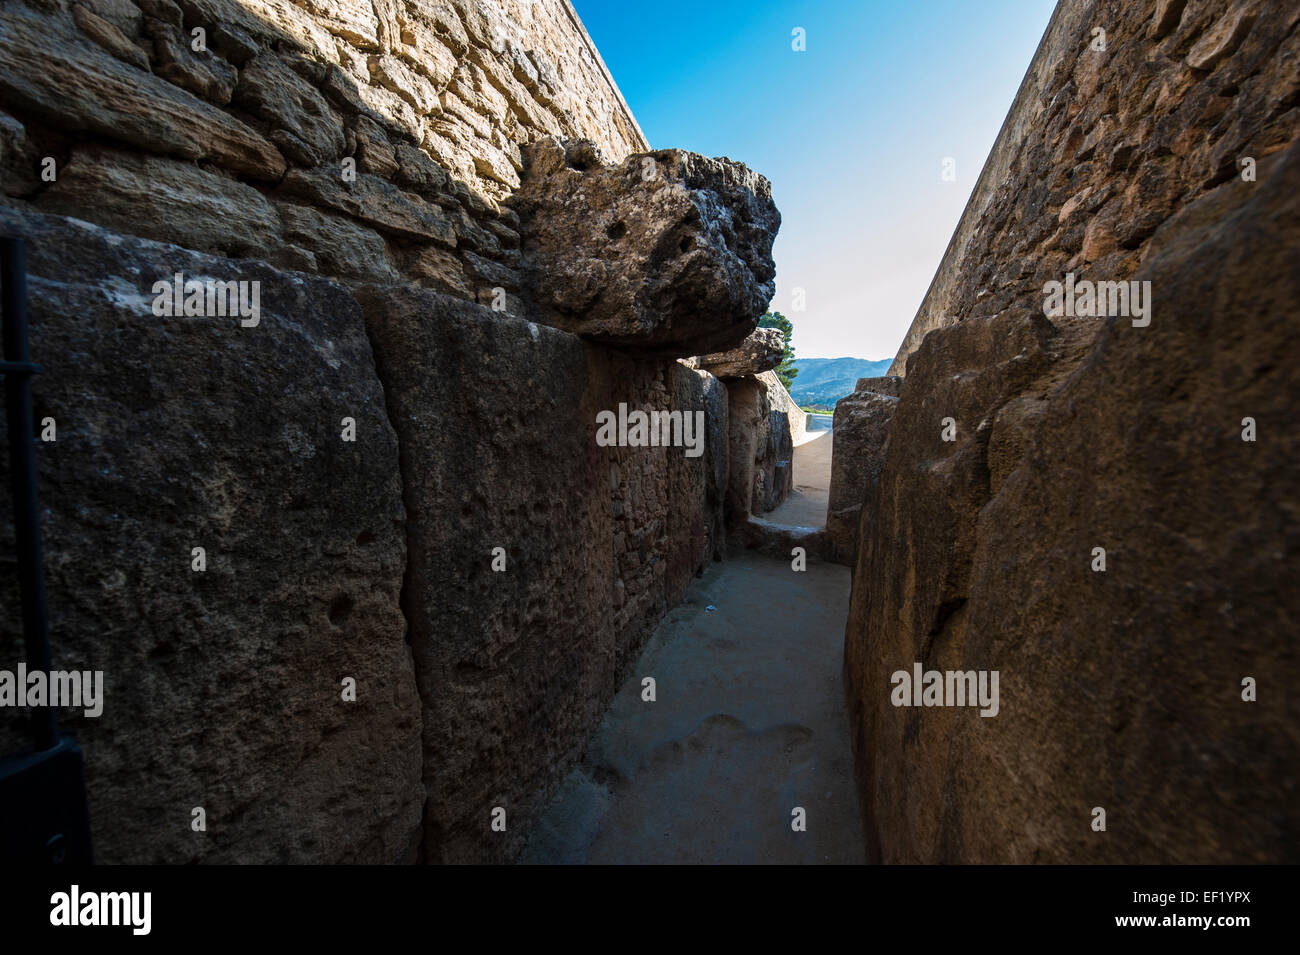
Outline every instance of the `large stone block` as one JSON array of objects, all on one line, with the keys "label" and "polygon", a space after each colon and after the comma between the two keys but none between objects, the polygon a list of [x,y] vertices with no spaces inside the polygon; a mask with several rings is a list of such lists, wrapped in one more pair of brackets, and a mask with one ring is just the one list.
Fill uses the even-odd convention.
[{"label": "large stone block", "polygon": [[[32,354],[47,370],[34,381],[36,417],[54,421],[56,440],[37,444],[54,667],[104,671],[105,700],[100,718],[62,713],[84,748],[95,854],[103,863],[396,862],[413,857],[421,804],[418,696],[399,601],[405,554],[397,447],[357,303],[334,283],[110,233],[84,222],[3,210],[0,231],[27,238]],[[189,279],[258,283],[258,324],[245,328],[239,316],[156,316],[153,284],[179,272]],[[0,666],[11,670],[22,653],[15,575],[0,576]],[[0,553],[15,561],[7,455],[0,465]],[[0,752],[24,742],[13,709],[0,709]],[[205,809],[207,832],[190,830],[195,806]],[[343,418],[355,420],[356,442],[342,441]],[[193,570],[193,548],[205,549],[206,570]],[[356,702],[342,698],[346,679],[356,680]]]},{"label": "large stone block", "polygon": [[456,235],[446,212],[441,208],[374,175],[359,174],[352,180],[344,180],[339,164],[307,170],[294,169],[284,178],[283,189],[287,194],[301,197],[345,214],[385,232],[408,239],[429,240],[448,247],[456,246]]},{"label": "large stone block", "polygon": [[[510,858],[549,782],[558,779],[613,689],[615,648],[611,592],[615,576],[609,499],[601,489],[604,455],[593,439],[596,407],[585,345],[570,334],[512,319],[436,292],[374,287],[360,291],[395,429],[403,448],[402,473],[410,533],[406,607],[424,710],[425,783],[429,794],[425,815],[425,856],[430,861],[486,861]],[[507,811],[508,833],[491,832],[491,812],[498,805]],[[505,570],[492,570],[497,547]]]},{"label": "large stone block", "polygon": [[729,450],[728,479],[725,509],[728,528],[743,528],[751,515],[758,517],[776,508],[788,496],[793,484],[793,441],[791,425],[792,413],[803,417],[804,412],[788,407],[788,396],[780,382],[770,371],[760,375],[726,380],[729,408],[728,434]]},{"label": "large stone block", "polygon": [[84,219],[124,233],[177,244],[196,251],[271,258],[280,246],[280,220],[272,203],[253,187],[194,165],[162,157],[144,156],[118,150],[90,148],[76,150],[53,183],[33,201],[38,210]]},{"label": "large stone block", "polygon": [[699,356],[692,361],[694,365],[722,379],[741,377],[745,375],[756,375],[776,368],[783,359],[785,342],[783,331],[773,328],[757,328],[739,345],[728,351]]},{"label": "large stone block", "polygon": [[[1293,253],[1300,238],[1300,146],[1259,165],[1258,182],[1231,181],[1175,215],[1157,232],[1135,281],[1150,281],[1157,304],[1149,328],[1112,318],[1086,332],[1029,315],[965,321],[930,333],[910,360],[874,505],[865,517],[845,647],[860,781],[872,855],[890,862],[1295,863],[1300,716],[1293,693],[1265,691],[1300,681],[1290,630],[1300,608],[1291,570],[1300,533],[1300,443],[1291,424],[1300,377],[1295,364],[1278,358],[1300,351],[1300,273]],[[903,708],[890,705],[890,675],[921,660],[927,669],[1000,671],[1000,712],[988,719],[967,708]],[[956,441],[941,441],[940,418],[956,419]],[[1105,833],[1091,829],[1094,806],[1107,812]],[[1258,681],[1257,701],[1242,699],[1245,679]]]},{"label": "large stone block", "polygon": [[240,72],[234,95],[235,102],[276,127],[269,137],[292,159],[303,166],[319,166],[337,159],[345,149],[345,139],[341,122],[323,95],[311,84],[297,75],[281,58],[272,53],[264,53],[251,60]]},{"label": "large stone block", "polygon": [[767,180],[737,163],[672,150],[633,156],[617,166],[607,165],[590,143],[561,144],[548,140],[529,149],[529,162],[516,206],[521,214],[524,256],[531,292],[540,320],[596,340],[673,358],[704,354],[737,346],[754,328],[775,290],[771,248],[780,221]]},{"label": "large stone block", "polygon": [[[852,567],[857,549],[858,530],[864,501],[874,501],[878,478],[884,460],[890,423],[899,398],[865,389],[863,384],[881,379],[862,379],[857,390],[836,403],[833,422],[833,450],[826,527],[835,559]],[[898,379],[884,379],[886,388]]]},{"label": "large stone block", "polygon": [[[510,859],[572,763],[648,634],[690,579],[720,549],[720,508],[725,478],[725,408],[718,380],[670,361],[637,361],[574,336],[428,290],[372,286],[359,289],[399,443],[410,537],[405,603],[424,710],[426,808],[424,852],[428,861],[462,862]],[[689,458],[682,447],[603,446],[597,442],[597,413],[630,409],[702,411],[706,422],[702,454]],[[507,833],[491,831],[491,811],[499,806],[507,812]]]}]

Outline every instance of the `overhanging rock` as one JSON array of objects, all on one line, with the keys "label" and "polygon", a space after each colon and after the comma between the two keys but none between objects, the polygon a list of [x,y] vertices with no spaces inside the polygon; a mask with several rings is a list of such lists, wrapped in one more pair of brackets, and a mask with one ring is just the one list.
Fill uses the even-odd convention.
[{"label": "overhanging rock", "polygon": [[774,328],[757,328],[733,349],[698,357],[692,360],[692,366],[709,372],[719,379],[731,379],[775,369],[781,362],[784,352],[785,339],[782,331]]},{"label": "overhanging rock", "polygon": [[748,336],[773,296],[775,268],[770,250],[781,221],[767,180],[740,163],[672,150],[630,156],[620,165],[606,164],[592,143],[546,141],[527,148],[525,177],[515,203],[522,220],[525,279],[538,321],[597,340],[662,357],[684,357],[732,349]]}]

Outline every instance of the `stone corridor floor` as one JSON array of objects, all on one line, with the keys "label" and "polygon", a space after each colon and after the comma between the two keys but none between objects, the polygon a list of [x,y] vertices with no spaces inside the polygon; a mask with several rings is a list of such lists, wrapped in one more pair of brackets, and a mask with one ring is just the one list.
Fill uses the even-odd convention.
[{"label": "stone corridor floor", "polygon": [[785,501],[772,511],[760,516],[768,522],[785,526],[821,527],[825,525],[828,506],[833,444],[833,433],[827,416],[811,416],[809,431],[804,442],[793,449],[793,469],[794,487]]},{"label": "stone corridor floor", "polygon": [[[535,828],[521,863],[862,863],[864,856],[841,671],[842,642],[851,581],[846,567],[812,563],[805,572],[792,572],[789,562],[747,554],[712,566],[658,628],[590,743],[585,758],[569,776]],[[656,701],[642,701],[642,678],[655,678]],[[806,810],[806,832],[792,830],[794,808]]]}]

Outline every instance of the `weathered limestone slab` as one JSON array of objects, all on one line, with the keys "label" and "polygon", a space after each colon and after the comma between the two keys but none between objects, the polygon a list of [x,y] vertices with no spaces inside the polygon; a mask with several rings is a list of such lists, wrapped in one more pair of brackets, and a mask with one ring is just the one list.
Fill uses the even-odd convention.
[{"label": "weathered limestone slab", "polygon": [[[77,4],[72,9],[73,19],[82,32],[114,56],[139,69],[149,70],[149,58],[142,49],[130,41],[114,23],[100,16],[85,5]],[[139,12],[137,8],[136,17],[138,22]]]},{"label": "weathered limestone slab", "polygon": [[606,165],[590,143],[571,143],[566,149],[549,140],[529,150],[529,164],[516,206],[521,215],[525,267],[541,320],[597,340],[676,358],[737,346],[751,331],[772,297],[774,273],[770,250],[780,219],[771,199],[769,182],[741,165],[673,150],[631,157],[619,166]]},{"label": "weathered limestone slab", "polygon": [[741,377],[748,374],[753,375],[776,368],[783,358],[785,341],[783,331],[773,328],[757,328],[739,345],[731,350],[706,355],[693,359],[694,365],[722,379]]},{"label": "weathered limestone slab", "polygon": [[790,421],[792,415],[780,398],[786,393],[771,371],[757,376],[726,380],[729,402],[729,441],[730,451],[726,512],[728,527],[741,528],[751,515],[758,517],[774,509],[788,496],[793,480],[792,468],[793,446]]},{"label": "weathered limestone slab", "polygon": [[[1300,450],[1290,426],[1300,373],[1280,357],[1300,350],[1300,275],[1293,252],[1300,239],[1300,145],[1259,164],[1257,182],[1232,180],[1174,215],[1157,231],[1135,279],[1161,291],[1150,327],[1135,327],[1127,317],[1092,322],[1087,330],[1028,311],[965,321],[930,333],[909,362],[907,386],[895,412],[877,498],[865,512],[845,648],[861,787],[871,855],[888,862],[1294,863],[1300,726],[1293,694],[1265,692],[1300,680],[1290,634],[1300,607],[1288,557],[1300,532],[1293,502],[1300,498]],[[892,706],[890,674],[919,661],[928,669],[1000,672],[1000,712],[989,719],[968,708]],[[1093,830],[1096,806],[1106,811],[1106,832]],[[944,417],[955,422],[954,441],[943,441]],[[1247,677],[1258,684],[1252,702],[1243,697]]]},{"label": "weathered limestone slab", "polygon": [[387,244],[381,235],[348,219],[320,211],[311,207],[287,203],[276,203],[281,218],[284,240],[311,251],[322,274],[341,279],[374,282],[396,282],[401,278],[388,253]]},{"label": "weathered limestone slab", "polygon": [[455,234],[445,210],[374,176],[358,172],[354,181],[345,181],[339,164],[310,170],[292,169],[285,178],[282,188],[289,195],[299,196],[340,212],[392,234],[412,239],[433,241],[448,247],[455,247]]},{"label": "weathered limestone slab", "polygon": [[[896,390],[901,379],[893,378],[860,379],[856,392],[842,398],[835,406],[833,426],[833,453],[826,526],[836,560],[853,567],[855,561],[861,512],[865,500],[874,502],[880,470],[884,461],[890,422],[898,402],[897,396],[886,393],[885,389]],[[881,382],[881,391],[872,390],[872,383]]]},{"label": "weathered limestone slab", "polygon": [[[0,210],[0,231],[27,237],[33,357],[47,369],[35,382],[36,413],[57,423],[57,441],[39,443],[40,494],[55,667],[104,671],[105,700],[100,718],[62,713],[84,749],[95,851],[100,862],[167,863],[399,862],[413,857],[421,804],[418,697],[399,602],[405,552],[397,448],[357,304],[334,283],[110,233],[85,222]],[[196,279],[260,282],[258,323],[245,328],[239,316],[156,316],[152,284],[178,273]],[[22,647],[15,576],[0,574],[0,658],[12,666]],[[0,752],[20,745],[14,709],[0,709]],[[0,512],[10,513],[8,459],[0,460]],[[0,521],[0,551],[13,560],[12,523]],[[207,832],[190,830],[195,806],[205,809]],[[355,443],[342,441],[343,418],[355,420]],[[343,700],[346,679],[355,680],[356,702]],[[196,547],[204,548],[206,570],[193,570]]]},{"label": "weathered limestone slab", "polygon": [[277,128],[270,137],[293,161],[309,167],[320,166],[331,162],[341,155],[346,145],[342,124],[323,96],[311,85],[297,75],[276,54],[268,53],[255,58],[240,71],[238,86],[235,90],[235,101]]},{"label": "weathered limestone slab", "polygon": [[[190,48],[190,39],[182,35],[180,28],[171,24],[152,20],[147,23],[148,33],[152,37],[159,76],[219,106],[223,106],[230,102],[237,78],[235,68],[209,52],[197,53]],[[114,55],[134,63],[141,68],[147,68],[147,59],[143,64],[113,48]],[[134,49],[144,58],[138,47],[126,41],[126,50]]]},{"label": "weathered limestone slab", "polygon": [[98,223],[114,229],[207,252],[268,258],[280,247],[280,220],[272,203],[251,186],[189,164],[116,150],[89,148],[76,150],[55,181],[34,202],[38,210],[83,218],[92,213]]},{"label": "weathered limestone slab", "polygon": [[81,34],[64,14],[35,11],[13,2],[0,13],[0,91],[8,104],[28,110],[66,132],[87,131],[139,149],[191,159],[209,159],[259,179],[276,179],[285,171],[284,159],[270,142],[238,119],[159,78],[119,60]]}]

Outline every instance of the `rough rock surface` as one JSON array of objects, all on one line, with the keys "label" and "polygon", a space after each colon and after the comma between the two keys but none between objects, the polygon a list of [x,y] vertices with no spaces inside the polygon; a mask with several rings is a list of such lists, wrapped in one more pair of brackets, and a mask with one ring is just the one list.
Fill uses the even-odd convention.
[{"label": "rough rock surface", "polygon": [[78,31],[65,4],[51,4],[55,9],[34,10],[19,3],[9,3],[0,14],[0,94],[9,110],[20,110],[65,132],[88,132],[138,148],[187,160],[208,159],[259,179],[275,179],[285,171],[284,159],[270,142],[245,123],[157,76],[121,61]]},{"label": "rough rock surface", "polygon": [[901,379],[885,377],[861,379],[855,392],[841,399],[835,406],[833,430],[834,443],[826,527],[835,559],[852,567],[855,562],[861,511],[865,501],[874,501],[880,469],[884,461],[890,423],[899,400],[897,396]]},{"label": "rough rock surface", "polygon": [[[61,714],[84,748],[96,857],[101,862],[400,862],[413,857],[424,793],[420,783],[419,702],[398,600],[405,552],[397,450],[358,306],[331,282],[119,236],[74,220],[0,210],[0,232],[27,236],[32,353],[47,370],[34,381],[36,419],[54,418],[57,440],[37,444],[54,666],[104,671],[105,703],[100,718]],[[238,317],[157,317],[152,284],[179,271],[190,277],[260,282],[260,322],[243,328]],[[14,560],[8,455],[0,463],[0,552]],[[7,669],[21,656],[21,625],[16,612],[0,615],[0,658]],[[0,753],[26,745],[13,709],[0,710]],[[16,574],[0,576],[3,607],[18,607]],[[194,807],[206,810],[207,832],[190,830]],[[356,421],[356,442],[342,441],[342,418]],[[356,680],[356,703],[342,700],[344,678]],[[206,571],[192,570],[194,547],[205,548]]]},{"label": "rough rock surface", "polygon": [[[1157,303],[1150,326],[1136,329],[1127,318],[1048,321],[1039,309],[1012,308],[930,332],[910,360],[874,505],[865,511],[845,646],[869,853],[889,862],[1295,863],[1300,712],[1289,688],[1300,678],[1290,636],[1300,605],[1291,579],[1300,539],[1300,446],[1291,425],[1300,378],[1288,356],[1298,352],[1300,146],[1259,163],[1257,182],[1231,180],[1174,215],[1156,230],[1135,279],[1151,281]],[[989,719],[966,707],[903,708],[890,705],[890,673],[919,661],[928,669],[1000,671],[1000,712]],[[1218,128],[1236,128],[1266,95],[1256,90]],[[1258,702],[1243,701],[1243,679],[1258,680]],[[942,441],[941,418],[957,422],[956,441]],[[1256,441],[1242,440],[1246,417],[1257,422]],[[1097,806],[1106,811],[1106,831],[1092,829]]]},{"label": "rough rock surface", "polygon": [[664,579],[665,599],[669,608],[680,600],[687,586],[708,562],[722,560],[726,550],[725,501],[729,475],[730,449],[728,438],[731,425],[726,385],[708,372],[691,369],[678,362],[670,362],[666,372],[672,393],[671,408],[704,409],[705,430],[702,455],[694,458],[675,452],[668,454],[669,509],[665,519],[667,541],[667,568]]},{"label": "rough rock surface", "polygon": [[693,361],[694,366],[705,370],[721,379],[737,378],[746,375],[756,375],[776,368],[783,358],[785,342],[783,331],[773,328],[756,328],[742,343],[732,350],[696,357]]},{"label": "rough rock surface", "polygon": [[[573,762],[646,637],[691,579],[720,549],[721,502],[725,478],[725,408],[717,380],[671,361],[637,362],[558,330],[506,317],[431,291],[371,287],[360,293],[402,453],[402,471],[411,537],[405,601],[424,709],[426,809],[424,850],[428,861],[480,861],[511,858],[534,818]],[[601,447],[595,442],[597,412],[619,405],[706,412],[705,455],[686,459],[682,448]],[[491,810],[498,805],[507,811],[507,833],[491,832]],[[491,568],[496,547],[504,548],[505,570]]]},{"label": "rough rock surface", "polygon": [[743,527],[750,515],[761,516],[777,507],[789,493],[792,485],[791,461],[793,452],[789,410],[783,406],[784,388],[771,372],[725,381],[729,397],[730,415],[729,435],[730,455],[726,509],[727,525],[734,528]]},{"label": "rough rock surface", "polygon": [[[460,0],[401,0],[338,4],[301,0],[162,0],[79,3],[70,0],[15,0],[0,8],[0,183],[6,195],[34,199],[44,210],[72,215],[127,233],[224,254],[256,256],[284,267],[347,281],[393,281],[429,285],[471,301],[490,301],[499,287],[514,296],[520,286],[518,216],[503,204],[518,187],[524,164],[520,147],[542,138],[588,139],[616,161],[648,146],[583,28],[566,0],[504,0],[490,4]],[[308,207],[339,227],[322,236],[307,212],[282,226],[273,209],[282,203]],[[358,262],[330,253],[321,256],[308,232],[331,249],[359,238]],[[53,158],[58,178],[43,190],[41,162]],[[191,30],[206,29],[207,50],[191,49]],[[525,305],[511,296],[509,311],[521,315]]]},{"label": "rough rock surface", "polygon": [[259,191],[232,178],[181,163],[114,150],[88,148],[74,151],[55,182],[33,200],[37,210],[88,219],[114,230],[181,245],[189,249],[227,255],[271,258],[280,246],[280,220],[274,207]]},{"label": "rough rock surface", "polygon": [[[730,457],[727,388],[713,376],[667,358],[736,345],[768,302],[775,215],[765,181],[737,164],[670,152],[648,155],[663,199],[682,219],[661,248],[627,246],[611,284],[624,292],[653,274],[658,301],[638,303],[653,357],[631,356],[535,323],[516,196],[530,143],[582,140],[617,163],[649,147],[566,0],[388,0],[336,3],[308,0],[14,0],[0,7],[0,182],[5,208],[73,216],[114,233],[72,227],[63,259],[38,244],[39,320],[52,308],[85,307],[84,325],[62,312],[35,330],[38,358],[59,371],[36,388],[59,412],[60,444],[90,434],[89,463],[41,472],[50,512],[51,599],[79,636],[68,651],[89,662],[141,657],[143,689],[110,682],[110,710],[101,722],[76,723],[91,759],[92,807],[104,861],[371,861],[508,859],[647,635],[706,563],[722,555]],[[175,263],[211,276],[261,279],[266,312],[261,329],[147,315],[139,338],[141,295]],[[597,447],[594,414],[620,408],[704,411],[704,453],[686,458],[682,448]],[[327,454],[346,414],[357,417],[359,458]],[[187,527],[211,540],[206,576],[188,572]],[[590,212],[571,222],[573,243],[610,243]],[[207,797],[209,841],[193,841],[187,812]],[[501,800],[510,813],[509,836],[491,833],[487,812]],[[334,708],[345,675],[358,678],[359,702]],[[489,571],[493,546],[506,547],[510,573]],[[367,341],[355,296],[363,289],[371,309]],[[122,554],[108,571],[90,566],[91,554]],[[187,37],[204,26],[208,49],[193,51]],[[5,218],[22,232],[50,219]],[[761,412],[767,444],[783,440]]]},{"label": "rough rock surface", "polygon": [[774,371],[769,370],[757,376],[767,387],[767,398],[772,408],[785,413],[788,425],[790,438],[794,446],[802,443],[810,430],[811,415],[803,411],[790,394]]},{"label": "rough rock surface", "polygon": [[[1151,3],[1063,0],[1058,5],[932,283],[890,370],[891,375],[907,374],[906,362],[928,332],[943,325],[994,315],[1011,307],[1040,308],[1043,284],[1073,270],[1079,279],[1125,280],[1133,277],[1153,233],[1172,213],[1202,193],[1242,173],[1247,158],[1258,161],[1289,144],[1300,121],[1300,70],[1296,66],[1300,7],[1291,0],[1209,0]],[[1106,51],[1092,49],[1097,26],[1107,31]]]},{"label": "rough rock surface", "polygon": [[618,166],[606,164],[592,144],[543,142],[528,150],[526,179],[515,203],[521,214],[526,277],[540,320],[591,339],[669,357],[685,357],[738,346],[752,331],[775,291],[771,249],[780,221],[767,180],[740,164],[673,150],[630,156]]},{"label": "rough rock surface", "polygon": [[904,378],[897,376],[880,376],[876,377],[858,379],[854,390],[860,392],[865,391],[895,397],[900,397]]}]

